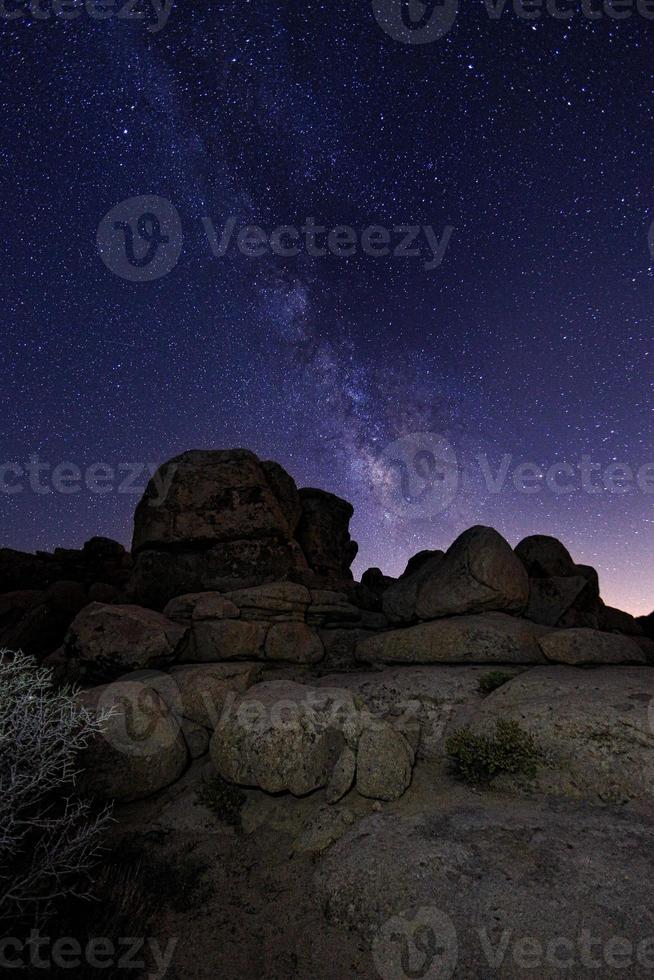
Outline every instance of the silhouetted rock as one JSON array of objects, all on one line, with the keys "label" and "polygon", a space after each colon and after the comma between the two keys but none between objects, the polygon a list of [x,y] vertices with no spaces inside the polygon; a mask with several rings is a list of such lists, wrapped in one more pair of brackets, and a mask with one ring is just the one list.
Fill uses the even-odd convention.
[{"label": "silhouetted rock", "polygon": [[326,582],[336,583],[352,578],[350,567],[356,556],[358,549],[358,544],[350,539],[349,524],[354,511],[352,505],[341,498],[321,490],[310,488],[302,488],[299,493],[302,510],[296,536],[310,567],[318,577]]},{"label": "silhouetted rock", "polygon": [[361,577],[361,585],[380,598],[386,590],[394,584],[397,580],[389,576],[384,575],[380,568],[372,567],[365,571]]},{"label": "silhouetted rock", "polygon": [[637,617],[637,622],[640,626],[645,636],[651,639],[654,639],[654,612],[646,616]]},{"label": "silhouetted rock", "polygon": [[477,526],[463,533],[450,547],[442,560],[436,559],[434,570],[419,587],[416,603],[416,612],[419,619],[428,620],[451,615],[489,611],[523,612],[528,600],[528,579],[524,566],[505,539],[492,528]]},{"label": "silhouetted rock", "polygon": [[641,623],[633,616],[619,609],[613,607],[607,606],[602,603],[600,610],[600,627],[603,631],[621,633],[630,636],[643,636],[644,634]]},{"label": "silhouetted rock", "polygon": [[423,584],[429,580],[439,569],[444,559],[444,553],[440,551],[420,552],[420,561],[413,563],[409,562],[407,569],[399,579],[385,591],[382,597],[382,609],[391,624],[416,622],[418,618],[416,607],[418,594]]},{"label": "silhouetted rock", "polygon": [[356,554],[356,544],[348,537],[352,506],[331,494],[312,489],[298,490],[293,480],[278,463],[264,462],[246,449],[188,452],[164,464],[154,476],[136,510],[133,545],[135,565],[129,591],[135,601],[160,609],[173,597],[187,593],[214,590],[224,592],[287,579],[317,586],[351,580],[350,565]]},{"label": "silhouetted rock", "polygon": [[601,605],[598,574],[591,566],[575,564],[568,551],[558,539],[544,535],[533,535],[522,540],[516,547],[515,552],[526,568],[529,576],[530,595],[524,614],[527,618],[544,625],[568,628],[601,629]]}]

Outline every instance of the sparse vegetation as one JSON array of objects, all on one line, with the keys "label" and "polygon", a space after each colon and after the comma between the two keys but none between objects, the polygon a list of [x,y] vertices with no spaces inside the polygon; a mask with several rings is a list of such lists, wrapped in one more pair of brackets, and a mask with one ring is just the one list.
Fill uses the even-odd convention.
[{"label": "sparse vegetation", "polygon": [[103,718],[90,715],[77,701],[74,690],[68,687],[55,689],[50,670],[38,666],[34,658],[4,650],[0,654],[0,916],[5,922],[26,920],[37,923],[51,913],[64,900],[89,895],[93,882],[92,870],[99,855],[110,818],[110,809],[95,810],[90,802],[78,794],[76,784],[78,752],[100,731]]},{"label": "sparse vegetation", "polygon": [[447,740],[446,747],[456,774],[465,781],[474,784],[489,784],[497,775],[506,774],[516,778],[529,780],[535,777],[539,764],[544,763],[544,755],[532,735],[524,730],[515,721],[497,721],[493,735],[475,734],[468,725],[459,729]]},{"label": "sparse vegetation", "polygon": [[244,793],[236,786],[222,779],[219,775],[215,774],[206,780],[198,792],[198,800],[208,808],[223,822],[234,827],[240,827],[241,821],[241,810],[246,798]]},{"label": "sparse vegetation", "polygon": [[482,675],[479,680],[479,690],[483,697],[487,696],[507,682],[512,679],[513,675],[504,671],[490,671]]}]

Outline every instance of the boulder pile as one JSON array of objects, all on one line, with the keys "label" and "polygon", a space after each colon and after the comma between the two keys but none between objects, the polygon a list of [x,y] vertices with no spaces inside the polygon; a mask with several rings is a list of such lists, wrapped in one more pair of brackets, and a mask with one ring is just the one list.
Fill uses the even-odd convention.
[{"label": "boulder pile", "polygon": [[[650,695],[649,665],[654,663],[651,618],[640,621],[601,602],[597,572],[576,562],[556,538],[532,535],[513,548],[495,529],[477,526],[461,534],[446,551],[424,551],[413,557],[398,580],[371,568],[357,584],[349,569],[358,549],[349,532],[352,506],[321,489],[300,489],[281,466],[240,450],[185,453],[161,467],[136,509],[131,556],[117,543],[95,538],[80,551],[29,556],[0,550],[0,632],[3,645],[47,658],[63,679],[79,681],[89,710],[112,708],[105,721],[106,737],[87,749],[89,784],[96,794],[130,801],[149,794],[178,779],[190,761],[208,753],[214,771],[227,781],[273,793],[304,795],[323,789],[330,804],[354,789],[363,798],[394,801],[410,786],[415,760],[444,758],[446,735],[456,721],[470,721],[482,731],[489,718],[514,715],[530,727],[547,724],[554,750],[568,746],[568,760],[577,759],[578,781],[603,793],[609,777],[601,762],[590,702],[610,703],[606,724],[617,730],[625,704],[638,704]],[[639,778],[640,748],[625,746],[626,771],[610,777],[628,795],[641,796],[647,787]],[[490,667],[504,673],[502,689],[483,700],[478,686]]]}]

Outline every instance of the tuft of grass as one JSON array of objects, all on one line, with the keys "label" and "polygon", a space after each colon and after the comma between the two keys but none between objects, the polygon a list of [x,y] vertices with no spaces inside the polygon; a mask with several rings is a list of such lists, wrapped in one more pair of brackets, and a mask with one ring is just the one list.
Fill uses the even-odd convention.
[{"label": "tuft of grass", "polygon": [[483,674],[480,678],[478,688],[482,696],[487,696],[513,678],[513,675],[506,672],[497,670]]},{"label": "tuft of grass", "polygon": [[477,785],[490,783],[496,776],[504,774],[529,781],[535,777],[539,766],[545,761],[544,754],[531,734],[522,729],[516,721],[497,721],[493,735],[475,734],[468,725],[458,730],[447,740],[446,748],[452,762],[455,774],[466,782]]},{"label": "tuft of grass", "polygon": [[241,811],[246,799],[245,794],[236,786],[226,781],[216,774],[203,783],[197,794],[198,800],[215,814],[221,822],[237,828],[241,827]]}]

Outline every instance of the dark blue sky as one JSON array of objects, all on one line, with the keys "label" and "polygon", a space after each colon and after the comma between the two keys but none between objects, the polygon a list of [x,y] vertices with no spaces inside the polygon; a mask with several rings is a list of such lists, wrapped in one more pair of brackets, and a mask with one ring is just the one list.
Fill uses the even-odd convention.
[{"label": "dark blue sky", "polygon": [[[370,1],[177,3],[161,31],[152,34],[153,14],[141,21],[93,17],[1,20],[4,119],[0,147],[2,174],[2,462],[23,464],[36,455],[50,466],[43,494],[5,468],[4,483],[21,492],[0,493],[4,545],[27,549],[77,545],[96,532],[128,542],[136,497],[109,480],[106,494],[91,493],[86,470],[94,464],[156,464],[185,449],[244,445],[285,465],[300,484],[322,485],[355,503],[354,534],[362,547],[357,572],[374,563],[398,574],[413,551],[447,544],[470,523],[492,523],[514,544],[527,533],[553,533],[566,542],[577,559],[598,566],[606,600],[643,613],[653,607],[653,482],[642,468],[654,462],[652,375],[654,295],[648,234],[654,200],[654,22],[640,16],[591,20],[572,2],[573,18],[524,20],[510,7],[493,20],[482,3],[462,3],[450,31],[430,44],[406,45],[381,28]],[[313,255],[248,257],[233,247],[222,257],[212,256],[201,219],[209,217],[219,233],[231,216],[242,226],[301,226],[312,216],[320,226],[391,229],[406,225],[453,230],[440,266],[426,271],[429,249],[421,232],[421,256]],[[104,264],[95,240],[100,222],[120,201],[154,195],[174,205],[181,222],[180,258],[166,276],[143,282],[123,278]],[[456,492],[421,509],[408,504],[386,463],[415,432],[447,441],[460,469]],[[517,490],[512,471],[526,460],[546,470],[561,462],[577,474],[584,455],[596,466],[592,494],[576,474],[569,492],[553,492],[545,478],[532,494]],[[85,474],[79,493],[61,494],[49,484],[51,469],[68,460]],[[619,494],[605,472],[615,462],[631,467]],[[404,461],[418,491],[422,472],[410,447]],[[487,481],[507,458],[506,479],[494,488]]]}]

